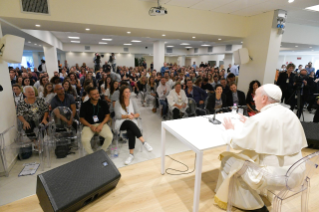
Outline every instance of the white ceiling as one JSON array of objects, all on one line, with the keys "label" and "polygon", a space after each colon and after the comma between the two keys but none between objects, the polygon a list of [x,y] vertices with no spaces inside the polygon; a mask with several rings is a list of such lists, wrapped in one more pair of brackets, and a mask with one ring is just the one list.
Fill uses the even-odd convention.
[{"label": "white ceiling", "polygon": [[[307,7],[313,6],[319,4],[319,0],[296,0],[292,3],[288,3],[288,0],[160,0],[161,6],[170,5],[185,7],[193,9],[213,11],[214,12],[231,14],[243,16],[252,16],[266,12],[278,9],[282,9],[288,11],[288,15],[287,22],[292,23],[313,26],[319,27],[319,12],[314,12],[303,10]],[[141,1],[145,1],[154,2],[154,6],[157,5],[157,0],[138,0]]]},{"label": "white ceiling", "polygon": [[[111,35],[93,34],[82,33],[68,32],[61,32],[51,31],[53,35],[57,37],[62,43],[69,43],[72,41],[80,41],[81,44],[95,45],[99,45],[100,42],[105,42],[108,44],[100,44],[100,45],[115,46],[124,46],[124,43],[130,43],[134,46],[153,46],[154,41],[162,41],[166,42],[166,46],[174,46],[174,48],[184,48],[188,46],[195,48],[201,47],[201,45],[205,44],[213,46],[224,46],[229,44],[233,44],[241,45],[242,39],[234,38],[230,41],[223,41],[223,40],[216,42],[202,41],[198,41],[198,38],[186,40],[174,39],[163,39],[144,37],[139,37]],[[111,41],[103,41],[102,38],[109,38],[114,39]],[[69,39],[69,36],[74,37],[78,37],[81,39]],[[140,43],[130,42],[133,40],[137,40],[141,41]],[[190,45],[179,45],[183,43],[186,43]]]}]

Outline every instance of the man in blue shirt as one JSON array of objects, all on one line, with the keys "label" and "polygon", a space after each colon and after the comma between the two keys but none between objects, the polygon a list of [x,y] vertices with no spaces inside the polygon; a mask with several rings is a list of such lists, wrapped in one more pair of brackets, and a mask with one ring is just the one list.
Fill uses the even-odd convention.
[{"label": "man in blue shirt", "polygon": [[196,62],[193,62],[193,63],[192,67],[196,70],[197,67]]},{"label": "man in blue shirt", "polygon": [[238,66],[234,64],[230,69],[230,72],[234,74],[236,76],[238,76],[238,71],[239,73],[238,68]]},{"label": "man in blue shirt", "polygon": [[164,65],[161,69],[161,71],[160,71],[162,76],[164,76],[164,74],[168,69],[167,65],[165,62]]},{"label": "man in blue shirt", "polygon": [[306,69],[308,73],[306,74],[310,75],[311,72],[315,72],[315,70],[312,66],[312,62],[309,62],[308,64],[308,68],[304,68]]}]

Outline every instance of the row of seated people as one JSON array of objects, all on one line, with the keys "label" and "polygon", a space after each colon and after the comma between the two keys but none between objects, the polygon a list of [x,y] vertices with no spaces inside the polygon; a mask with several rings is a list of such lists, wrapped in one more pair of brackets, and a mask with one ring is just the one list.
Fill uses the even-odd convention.
[{"label": "row of seated people", "polygon": [[[86,90],[90,100],[82,103],[79,115],[79,117],[77,117],[75,100],[71,95],[66,93],[61,85],[57,84],[54,89],[55,95],[48,106],[43,98],[37,98],[33,89],[31,86],[24,86],[24,92],[25,98],[19,101],[17,108],[17,114],[18,118],[23,124],[23,129],[28,133],[32,133],[36,126],[36,120],[41,120],[38,122],[47,125],[48,123],[49,111],[51,111],[59,113],[59,107],[67,107],[73,112],[70,118],[60,116],[56,114],[63,121],[70,126],[74,124],[73,120],[78,118],[83,126],[81,137],[82,144],[87,154],[93,153],[91,142],[92,137],[96,134],[104,138],[104,142],[101,148],[106,151],[113,139],[113,133],[109,126],[106,124],[110,118],[110,111],[107,102],[101,99],[97,88],[93,87],[90,87]],[[119,91],[119,99],[116,101],[114,109],[115,117],[115,125],[113,130],[116,132],[125,130],[128,136],[129,156],[125,162],[125,164],[130,164],[134,158],[135,138],[139,139],[148,151],[152,151],[152,148],[150,144],[146,142],[137,124],[136,117],[137,119],[140,115],[139,109],[135,102],[130,99],[130,91],[129,87],[123,85]]]}]

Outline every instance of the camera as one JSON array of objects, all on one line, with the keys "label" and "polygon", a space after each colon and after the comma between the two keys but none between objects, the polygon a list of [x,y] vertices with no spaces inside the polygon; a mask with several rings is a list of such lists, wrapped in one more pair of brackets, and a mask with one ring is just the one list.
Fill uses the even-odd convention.
[{"label": "camera", "polygon": [[303,85],[303,81],[308,79],[308,77],[306,76],[300,75],[296,75],[294,78],[294,82],[296,83],[297,89],[301,89],[301,88]]}]

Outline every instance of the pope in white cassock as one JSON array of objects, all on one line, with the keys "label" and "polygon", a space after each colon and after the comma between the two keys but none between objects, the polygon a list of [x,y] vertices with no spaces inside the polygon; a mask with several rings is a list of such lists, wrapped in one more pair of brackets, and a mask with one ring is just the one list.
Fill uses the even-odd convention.
[{"label": "pope in white cassock", "polygon": [[[282,93],[278,86],[271,84],[266,84],[256,90],[256,94],[254,99],[257,110],[261,112],[249,118],[242,118],[244,125],[242,130],[236,131],[232,122],[228,119],[224,119],[224,127],[226,128],[229,139],[229,144],[234,150],[243,150],[239,153],[225,152],[220,155],[221,163],[220,172],[216,188],[216,194],[214,199],[220,208],[227,209],[229,182],[234,173],[240,170],[246,160],[253,162],[264,168],[268,172],[279,175],[285,175],[290,166],[303,157],[301,151],[305,147],[307,147],[307,143],[302,125],[296,115],[290,110],[280,105],[279,103],[281,99]],[[231,195],[235,196],[232,200],[233,206],[245,210],[268,211],[259,194],[266,194],[265,189],[265,181],[262,176],[254,174],[254,170],[248,169],[236,183],[236,192]],[[285,182],[272,182],[277,185],[285,186]],[[251,189],[246,189],[248,185]]]}]

